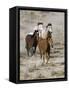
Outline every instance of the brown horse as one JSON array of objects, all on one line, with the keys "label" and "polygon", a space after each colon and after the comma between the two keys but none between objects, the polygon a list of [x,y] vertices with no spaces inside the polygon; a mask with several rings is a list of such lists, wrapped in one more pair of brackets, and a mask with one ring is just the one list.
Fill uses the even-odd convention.
[{"label": "brown horse", "polygon": [[[39,35],[38,30],[35,30],[33,34],[34,35],[27,35],[25,39],[26,43],[26,48],[28,57],[29,56],[32,56],[36,51],[36,49],[38,42]],[[31,54],[32,55],[30,55],[30,54]]]},{"label": "brown horse", "polygon": [[[53,42],[51,32],[48,31],[46,39],[40,38],[39,37],[38,46],[40,52],[40,56],[43,60],[44,63],[48,63],[48,61],[50,57],[50,46],[54,47],[53,46]],[[46,59],[46,60],[45,61],[45,59]]]}]

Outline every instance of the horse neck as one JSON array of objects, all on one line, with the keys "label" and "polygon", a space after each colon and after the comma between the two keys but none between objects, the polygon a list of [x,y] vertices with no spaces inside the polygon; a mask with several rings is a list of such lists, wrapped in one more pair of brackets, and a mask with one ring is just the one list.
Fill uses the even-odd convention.
[{"label": "horse neck", "polygon": [[34,32],[32,36],[34,39],[35,40],[37,40],[37,37]]},{"label": "horse neck", "polygon": [[33,41],[37,41],[36,40],[35,32],[32,36]]},{"label": "horse neck", "polygon": [[34,38],[35,37],[35,33],[33,33],[32,37]]}]

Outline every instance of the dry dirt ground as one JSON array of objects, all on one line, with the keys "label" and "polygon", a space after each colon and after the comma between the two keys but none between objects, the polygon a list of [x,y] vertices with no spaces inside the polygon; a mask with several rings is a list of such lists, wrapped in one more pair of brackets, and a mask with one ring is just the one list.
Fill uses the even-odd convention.
[{"label": "dry dirt ground", "polygon": [[42,79],[57,78],[63,78],[64,76],[64,59],[63,55],[64,57],[63,50],[63,44],[62,46],[61,44],[59,49],[59,45],[55,45],[53,50],[51,50],[51,54],[50,59],[48,63],[48,64],[43,65],[42,62],[43,62],[41,58],[40,60],[40,55],[38,51],[37,50],[36,54],[31,57],[29,57],[25,54],[27,53],[21,53],[20,62],[20,80],[24,80],[35,79]]},{"label": "dry dirt ground", "polygon": [[[21,10],[20,13],[20,80],[38,79],[43,79],[58,78],[63,78],[64,76],[64,13],[58,12],[59,13],[55,12],[44,12],[38,11],[40,12],[34,11]],[[54,47],[55,48],[51,49],[51,54],[50,59],[48,64],[44,65],[42,65],[42,59],[41,61],[40,56],[38,48],[37,49],[36,54],[31,57],[28,57],[27,54],[25,47],[25,38],[27,34],[28,33],[32,31],[33,31],[33,27],[40,21],[42,21],[44,24],[45,27],[49,22],[52,23],[53,27],[53,35]]]}]

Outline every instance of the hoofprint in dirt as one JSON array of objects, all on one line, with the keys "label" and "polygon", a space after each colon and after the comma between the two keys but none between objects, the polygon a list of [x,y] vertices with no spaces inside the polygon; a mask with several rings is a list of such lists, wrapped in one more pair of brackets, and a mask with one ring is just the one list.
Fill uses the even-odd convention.
[{"label": "hoofprint in dirt", "polygon": [[21,55],[20,58],[20,80],[26,80],[39,79],[43,79],[58,78],[64,78],[64,45],[59,43],[55,44],[54,43],[54,48],[55,49],[51,50],[51,54],[48,64],[43,65],[42,63],[43,63],[42,59],[40,57],[39,51],[37,50],[35,55],[31,56],[33,57],[28,57],[26,53],[26,52],[19,54]]}]

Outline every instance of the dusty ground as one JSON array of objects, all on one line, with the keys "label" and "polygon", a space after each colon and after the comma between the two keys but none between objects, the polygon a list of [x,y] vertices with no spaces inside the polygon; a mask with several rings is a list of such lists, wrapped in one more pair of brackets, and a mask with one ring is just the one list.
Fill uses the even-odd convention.
[{"label": "dusty ground", "polygon": [[[57,78],[63,78],[64,76],[64,13],[48,12],[44,12],[28,11],[20,11],[20,80],[38,79],[42,79]],[[48,64],[44,65],[42,65],[42,59],[41,61],[40,56],[38,48],[37,49],[36,54],[31,57],[28,57],[27,54],[25,47],[25,38],[27,34],[28,33],[32,31],[33,31],[33,27],[37,24],[38,21],[40,21],[44,22],[44,26],[46,26],[50,21],[53,25],[53,33],[54,47],[51,51],[51,56]]]},{"label": "dusty ground", "polygon": [[42,61],[43,62],[40,58],[40,55],[38,51],[37,50],[36,54],[31,57],[27,57],[26,53],[21,53],[20,64],[20,80],[28,79],[26,80],[31,79],[38,79],[42,78],[43,79],[56,78],[60,78],[64,77],[64,57],[62,56],[64,56],[63,52],[63,48],[61,44],[59,49],[58,46],[60,45],[55,45],[58,47],[56,48],[55,46],[54,50],[52,50],[50,59],[48,64],[44,65],[42,65]]}]

